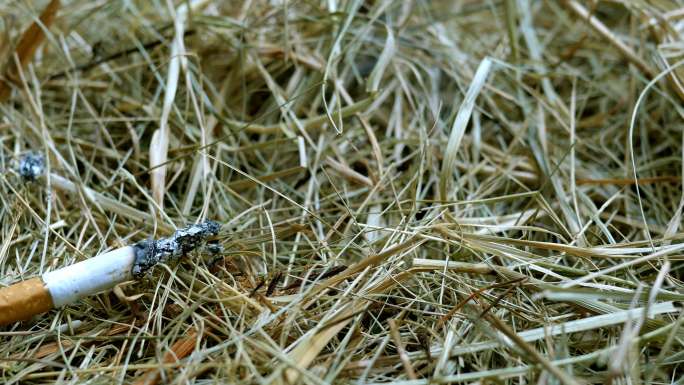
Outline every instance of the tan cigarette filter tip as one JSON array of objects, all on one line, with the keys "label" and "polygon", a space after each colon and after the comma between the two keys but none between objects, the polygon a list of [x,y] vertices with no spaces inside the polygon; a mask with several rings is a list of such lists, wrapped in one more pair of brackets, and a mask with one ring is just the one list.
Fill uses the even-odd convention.
[{"label": "tan cigarette filter tip", "polygon": [[0,289],[0,325],[7,325],[19,321],[28,319],[35,315],[48,311],[54,307],[50,294],[41,278],[37,277]]}]

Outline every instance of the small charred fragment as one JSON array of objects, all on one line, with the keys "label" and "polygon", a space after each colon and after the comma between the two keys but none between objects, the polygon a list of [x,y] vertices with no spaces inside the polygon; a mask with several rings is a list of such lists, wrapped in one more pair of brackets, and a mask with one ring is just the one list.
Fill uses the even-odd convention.
[{"label": "small charred fragment", "polygon": [[205,248],[206,251],[211,254],[216,255],[222,254],[224,250],[222,244],[215,240],[211,240],[206,243]]},{"label": "small charred fragment", "polygon": [[20,158],[18,168],[18,173],[24,180],[29,181],[34,181],[43,174],[45,166],[45,160],[43,154],[32,152],[27,153],[27,154]]},{"label": "small charred fragment", "polygon": [[132,268],[132,275],[136,278],[141,278],[153,267],[159,263],[178,258],[186,254],[195,249],[203,243],[210,237],[217,235],[220,229],[220,225],[216,222],[208,220],[202,223],[191,225],[181,229],[176,230],[171,237],[161,239],[156,241],[152,240],[147,240],[139,242],[134,246],[135,250],[135,261]]},{"label": "small charred fragment", "polygon": [[267,297],[271,296],[276,289],[278,284],[282,277],[282,271],[278,271],[275,276],[271,281],[269,284],[265,294]]}]

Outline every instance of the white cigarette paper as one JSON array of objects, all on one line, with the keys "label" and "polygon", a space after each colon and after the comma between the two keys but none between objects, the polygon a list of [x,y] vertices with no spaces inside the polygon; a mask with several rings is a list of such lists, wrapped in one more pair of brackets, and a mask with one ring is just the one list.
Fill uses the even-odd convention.
[{"label": "white cigarette paper", "polygon": [[135,251],[133,247],[127,246],[96,256],[75,264],[42,275],[42,279],[51,295],[55,307],[60,307],[74,302],[80,299],[109,289],[122,282],[133,279],[131,271],[135,258]]}]

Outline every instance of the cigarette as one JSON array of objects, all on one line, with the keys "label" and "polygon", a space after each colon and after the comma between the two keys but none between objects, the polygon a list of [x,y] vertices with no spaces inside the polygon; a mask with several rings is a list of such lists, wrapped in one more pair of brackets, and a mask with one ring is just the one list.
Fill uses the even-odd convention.
[{"label": "cigarette", "polygon": [[96,256],[75,264],[0,289],[0,326],[28,319],[35,315],[76,302],[80,299],[110,289],[123,282],[144,277],[156,264],[179,258],[188,253],[219,233],[220,225],[213,221],[204,221],[175,231],[171,237],[154,240],[144,240],[133,245],[120,248]]}]

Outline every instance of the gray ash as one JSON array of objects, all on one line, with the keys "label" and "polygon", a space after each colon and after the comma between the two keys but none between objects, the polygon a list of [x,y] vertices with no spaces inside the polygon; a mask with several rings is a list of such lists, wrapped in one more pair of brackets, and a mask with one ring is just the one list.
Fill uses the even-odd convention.
[{"label": "gray ash", "polygon": [[178,258],[185,255],[199,246],[207,240],[207,238],[217,235],[220,229],[220,225],[216,222],[208,220],[202,223],[191,225],[181,229],[176,230],[171,237],[158,240],[147,240],[139,242],[134,246],[135,250],[135,261],[132,268],[132,275],[136,278],[141,278],[148,271],[158,263]]},{"label": "gray ash", "polygon": [[19,162],[18,171],[20,175],[24,180],[29,181],[34,181],[43,174],[45,166],[45,161],[43,155],[39,153],[30,152],[20,158]]}]

